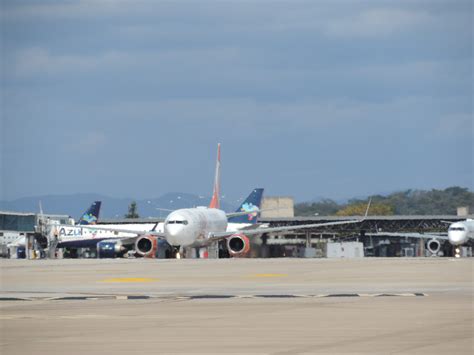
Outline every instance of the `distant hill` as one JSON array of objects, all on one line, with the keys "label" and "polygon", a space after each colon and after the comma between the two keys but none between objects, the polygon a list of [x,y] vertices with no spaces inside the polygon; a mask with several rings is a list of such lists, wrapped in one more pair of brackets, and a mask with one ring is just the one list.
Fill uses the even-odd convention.
[{"label": "distant hill", "polygon": [[[454,186],[441,190],[433,189],[428,191],[422,190],[408,190],[392,193],[385,196],[381,195],[376,195],[372,197],[373,204],[378,206],[379,209],[385,206],[392,214],[399,215],[456,215],[458,206],[469,206],[471,213],[474,213],[474,193],[467,188]],[[309,202],[299,203],[295,205],[295,215],[300,216],[327,215],[335,215],[340,211],[347,211],[348,207],[362,204],[366,205],[369,198],[355,198],[342,203],[329,199],[323,199],[316,202]]]},{"label": "distant hill", "polygon": [[[0,210],[23,212],[39,212],[39,200],[41,202],[45,213],[58,214],[65,214],[77,219],[93,201],[102,200],[102,205],[100,217],[105,218],[121,218],[127,213],[129,204],[135,199],[140,217],[165,217],[169,212],[160,210],[160,208],[170,210],[199,206],[207,206],[210,200],[209,196],[200,196],[188,193],[170,192],[156,198],[143,199],[117,198],[92,193],[88,194],[52,195],[28,197],[10,201],[0,201]],[[425,215],[440,214],[455,215],[457,206],[469,206],[471,213],[474,213],[474,193],[465,188],[459,187],[451,187],[444,190],[438,190],[434,189],[429,191],[417,190],[410,190],[395,192],[385,196],[379,195],[373,196],[373,204],[388,205],[395,215]],[[316,201],[295,204],[295,215],[299,216],[328,215],[336,215],[340,211],[349,206],[368,202],[368,198],[357,198],[342,202],[329,199],[322,199]],[[238,206],[226,203],[224,198],[221,202],[223,210],[229,212],[235,210]]]},{"label": "distant hill", "polygon": [[[129,204],[133,201],[137,201],[138,213],[142,218],[151,217],[165,217],[169,212],[159,210],[160,208],[171,210],[199,206],[207,206],[210,200],[209,196],[204,197],[187,193],[170,192],[163,195],[157,198],[141,199],[123,198],[115,198],[98,194],[48,195],[22,198],[10,201],[0,201],[0,210],[6,211],[27,212],[35,212],[39,211],[39,202],[40,200],[45,213],[58,214],[65,214],[77,219],[93,201],[102,201],[100,217],[105,218],[121,218],[127,213]],[[222,200],[221,202],[223,210],[230,211],[235,210],[238,206],[231,205]]]}]

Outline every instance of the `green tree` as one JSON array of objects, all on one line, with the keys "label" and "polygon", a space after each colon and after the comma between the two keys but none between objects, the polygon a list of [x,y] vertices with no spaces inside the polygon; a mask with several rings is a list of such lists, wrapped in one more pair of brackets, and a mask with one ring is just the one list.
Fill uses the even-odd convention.
[{"label": "green tree", "polygon": [[129,206],[128,208],[128,212],[125,216],[125,218],[139,218],[139,216],[137,210],[137,205],[135,201],[132,201]]},{"label": "green tree", "polygon": [[[367,203],[357,203],[355,204],[351,204],[338,211],[335,215],[342,216],[361,216],[365,215],[367,208]],[[394,211],[393,207],[387,204],[377,203],[372,203],[369,209],[368,215],[393,215]]]},{"label": "green tree", "polygon": [[318,215],[323,216],[334,215],[341,207],[335,201],[328,199],[324,199],[318,202],[308,203],[300,203],[295,205],[295,215],[300,216],[311,216]]},{"label": "green tree", "polygon": [[[387,196],[378,195],[372,196],[372,205],[369,212],[372,215],[389,215],[393,214],[400,215],[455,215],[457,207],[468,206],[471,212],[474,213],[474,193],[467,188],[457,186],[453,186],[442,190],[433,189],[428,191],[422,190],[407,190],[393,193]],[[335,202],[331,200],[324,200],[314,203],[300,203],[295,206],[295,215],[300,216],[329,215],[364,215],[368,200],[360,199],[350,199],[348,203],[339,205]]]}]

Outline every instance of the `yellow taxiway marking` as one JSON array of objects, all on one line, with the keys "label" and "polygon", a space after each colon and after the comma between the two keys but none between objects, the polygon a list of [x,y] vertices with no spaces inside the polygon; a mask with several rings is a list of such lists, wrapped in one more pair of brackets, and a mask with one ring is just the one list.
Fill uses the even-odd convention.
[{"label": "yellow taxiway marking", "polygon": [[112,283],[140,283],[155,282],[160,280],[153,278],[110,278],[108,279],[102,280],[99,282]]},{"label": "yellow taxiway marking", "polygon": [[250,275],[247,277],[256,278],[269,278],[282,277],[286,277],[289,275],[287,274],[277,274],[267,273],[264,273],[260,274],[256,274]]}]

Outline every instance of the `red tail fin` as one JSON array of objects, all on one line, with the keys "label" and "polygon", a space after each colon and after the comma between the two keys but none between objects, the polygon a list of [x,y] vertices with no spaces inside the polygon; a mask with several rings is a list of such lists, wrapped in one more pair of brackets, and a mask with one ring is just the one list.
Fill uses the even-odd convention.
[{"label": "red tail fin", "polygon": [[218,145],[217,156],[217,158],[215,174],[215,178],[213,192],[212,198],[209,207],[219,209],[220,207],[220,202],[219,198],[220,194],[220,162],[221,158],[220,147],[220,142]]}]

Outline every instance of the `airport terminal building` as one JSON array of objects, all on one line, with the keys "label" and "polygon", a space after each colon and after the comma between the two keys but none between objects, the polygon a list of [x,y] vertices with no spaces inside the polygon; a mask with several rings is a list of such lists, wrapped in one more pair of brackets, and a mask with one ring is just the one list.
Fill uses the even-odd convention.
[{"label": "airport terminal building", "polygon": [[42,215],[37,213],[26,213],[6,211],[0,211],[0,256],[8,256],[8,244],[12,243],[22,237],[34,236],[36,232],[36,228],[39,224],[39,220],[43,218],[57,221],[62,224],[71,224],[71,218],[67,215],[58,215],[46,214]]}]

